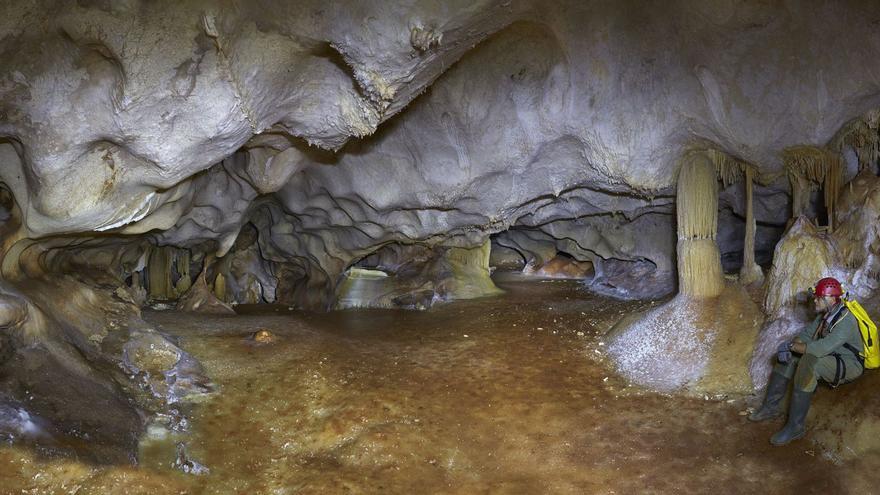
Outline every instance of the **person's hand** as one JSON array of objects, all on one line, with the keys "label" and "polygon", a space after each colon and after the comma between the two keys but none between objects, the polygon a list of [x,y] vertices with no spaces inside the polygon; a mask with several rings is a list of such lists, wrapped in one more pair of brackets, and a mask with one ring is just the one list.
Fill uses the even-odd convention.
[{"label": "person's hand", "polygon": [[785,364],[791,360],[792,356],[791,347],[791,343],[787,342],[783,342],[778,346],[777,351],[777,359],[780,363]]}]

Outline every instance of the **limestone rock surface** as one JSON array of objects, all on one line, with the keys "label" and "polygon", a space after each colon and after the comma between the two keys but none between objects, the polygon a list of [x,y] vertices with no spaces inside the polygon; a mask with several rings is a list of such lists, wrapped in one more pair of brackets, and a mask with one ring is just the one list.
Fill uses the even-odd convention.
[{"label": "limestone rock surface", "polygon": [[113,291],[66,277],[57,278],[33,280],[13,285],[3,281],[2,291],[28,303],[26,317],[15,326],[4,330],[11,334],[12,353],[0,362],[0,435],[11,435],[13,440],[39,440],[49,453],[74,455],[95,463],[133,463],[137,461],[138,438],[144,429],[145,416],[152,414],[169,414],[179,403],[207,393],[212,388],[200,366],[190,355],[140,319],[138,308],[131,303],[114,297]]}]

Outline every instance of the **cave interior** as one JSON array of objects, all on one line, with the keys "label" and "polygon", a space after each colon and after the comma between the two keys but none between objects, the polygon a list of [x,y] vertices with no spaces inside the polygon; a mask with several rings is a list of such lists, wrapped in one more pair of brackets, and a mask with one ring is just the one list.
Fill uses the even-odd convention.
[{"label": "cave interior", "polygon": [[9,0],[0,7],[0,347],[0,484],[11,493],[698,493],[721,480],[720,493],[748,493],[774,482],[777,491],[873,492],[872,474],[880,467],[880,379],[873,370],[840,387],[820,387],[810,411],[806,438],[780,450],[766,440],[782,423],[755,425],[744,417],[760,405],[778,348],[813,318],[808,290],[821,277],[835,277],[872,315],[880,315],[880,6],[870,0],[843,2],[514,0],[349,2],[253,0]]}]

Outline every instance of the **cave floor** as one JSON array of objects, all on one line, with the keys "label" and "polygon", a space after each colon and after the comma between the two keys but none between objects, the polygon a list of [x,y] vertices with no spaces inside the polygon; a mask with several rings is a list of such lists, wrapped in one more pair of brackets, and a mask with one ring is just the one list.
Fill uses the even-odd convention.
[{"label": "cave floor", "polygon": [[[647,307],[649,302],[622,302],[587,294],[573,281],[537,281],[504,274],[497,281],[505,295],[438,306],[429,311],[351,310],[324,314],[290,311],[280,306],[239,307],[240,316],[213,316],[147,311],[144,318],[180,340],[181,346],[200,359],[219,391],[203,403],[192,406],[189,433],[161,438],[149,435],[143,442],[140,466],[92,466],[69,459],[43,459],[24,447],[0,448],[0,492],[5,493],[322,493],[754,493],[846,493],[854,489],[849,470],[835,468],[805,439],[784,448],[772,448],[767,441],[780,423],[753,425],[743,417],[745,398],[693,398],[671,397],[637,390],[616,377],[603,357],[602,335],[621,315]],[[186,443],[189,456],[211,469],[208,475],[188,475],[171,468],[178,440]],[[257,346],[246,338],[258,329],[268,329],[278,337],[275,343]]]}]

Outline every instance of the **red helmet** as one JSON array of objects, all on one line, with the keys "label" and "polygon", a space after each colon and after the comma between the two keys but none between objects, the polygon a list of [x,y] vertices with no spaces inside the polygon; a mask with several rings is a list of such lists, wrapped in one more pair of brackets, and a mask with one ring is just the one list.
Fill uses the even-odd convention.
[{"label": "red helmet", "polygon": [[813,291],[815,296],[824,296],[839,297],[843,295],[843,290],[841,284],[837,279],[831,277],[827,277],[818,281]]}]

